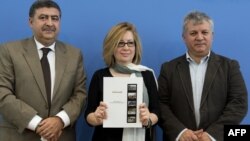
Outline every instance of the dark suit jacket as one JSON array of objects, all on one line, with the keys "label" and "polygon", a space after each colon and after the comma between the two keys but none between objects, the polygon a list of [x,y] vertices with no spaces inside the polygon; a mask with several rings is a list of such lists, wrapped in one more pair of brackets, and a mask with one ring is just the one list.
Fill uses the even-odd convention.
[{"label": "dark suit jacket", "polygon": [[[45,119],[48,115],[48,105],[46,96],[46,92],[42,69],[35,42],[33,38],[29,38],[24,40],[5,44],[0,46],[0,116],[2,115],[2,118],[0,117],[0,140],[9,141],[26,141],[39,140],[40,137],[32,131],[25,129],[30,121],[36,114]],[[55,66],[56,72],[53,99],[51,105],[50,116],[54,116],[63,109],[68,115],[71,122],[71,126],[64,129],[60,139],[60,141],[71,141],[75,140],[75,133],[74,124],[80,113],[86,97],[86,90],[85,86],[86,78],[83,66],[82,57],[80,50],[65,44],[59,41],[56,41],[55,50]]]},{"label": "dark suit jacket", "polygon": [[203,129],[216,139],[220,141],[223,141],[223,124],[239,124],[246,114],[247,110],[247,90],[237,61],[229,59],[225,57],[217,55],[211,52],[206,72],[200,107],[200,124],[197,128],[194,113],[194,108],[191,79],[189,68],[189,64],[184,55],[169,62],[167,62],[162,65],[160,74],[158,80],[159,86],[160,108],[161,112],[160,119],[160,125],[163,129],[166,140],[174,141],[180,132],[185,128],[193,130]]}]

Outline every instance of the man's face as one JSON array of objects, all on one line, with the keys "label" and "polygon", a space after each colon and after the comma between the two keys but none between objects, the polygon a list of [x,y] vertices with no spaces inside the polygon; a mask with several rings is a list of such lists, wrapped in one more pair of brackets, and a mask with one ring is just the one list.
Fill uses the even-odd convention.
[{"label": "man's face", "polygon": [[191,57],[195,57],[200,58],[205,56],[208,55],[209,52],[212,44],[213,37],[213,33],[210,25],[207,21],[203,21],[203,22],[198,24],[194,24],[193,21],[190,21],[186,26],[186,30],[183,34],[183,39],[185,42],[188,49],[189,55],[191,55]]},{"label": "man's face", "polygon": [[42,8],[36,9],[34,16],[29,18],[29,24],[32,29],[34,35],[36,39],[44,45],[46,45],[44,46],[50,45],[55,41],[60,30],[60,12],[55,8],[47,8],[46,7]]}]

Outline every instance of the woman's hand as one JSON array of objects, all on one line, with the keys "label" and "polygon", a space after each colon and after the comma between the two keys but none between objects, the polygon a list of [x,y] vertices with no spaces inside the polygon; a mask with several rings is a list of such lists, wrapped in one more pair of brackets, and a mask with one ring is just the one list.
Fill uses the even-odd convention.
[{"label": "woman's hand", "polygon": [[94,117],[95,117],[98,124],[102,124],[103,123],[103,119],[106,119],[107,118],[107,114],[106,111],[107,107],[106,103],[105,103],[101,101],[99,105],[96,109],[94,113]]},{"label": "woman's hand", "polygon": [[87,122],[93,126],[95,126],[102,125],[103,123],[103,119],[106,119],[107,118],[107,114],[106,111],[107,107],[106,103],[105,103],[101,101],[99,105],[96,109],[95,112],[90,113],[87,117]]},{"label": "woman's hand", "polygon": [[139,105],[140,117],[140,121],[141,121],[143,126],[148,126],[148,122],[150,117],[150,113],[148,108],[147,107],[145,103],[143,103]]}]

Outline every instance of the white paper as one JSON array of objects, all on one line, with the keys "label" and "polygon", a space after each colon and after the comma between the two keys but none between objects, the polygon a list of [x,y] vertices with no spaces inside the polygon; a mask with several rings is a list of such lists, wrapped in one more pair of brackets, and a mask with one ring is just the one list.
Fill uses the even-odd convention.
[{"label": "white paper", "polygon": [[103,127],[122,128],[127,128],[131,127],[136,128],[140,128],[142,127],[142,123],[140,122],[139,115],[139,104],[141,104],[143,100],[143,78],[141,77],[104,77],[104,81],[103,86],[104,89],[103,94],[103,100],[107,105],[107,117],[108,118],[103,121]]}]

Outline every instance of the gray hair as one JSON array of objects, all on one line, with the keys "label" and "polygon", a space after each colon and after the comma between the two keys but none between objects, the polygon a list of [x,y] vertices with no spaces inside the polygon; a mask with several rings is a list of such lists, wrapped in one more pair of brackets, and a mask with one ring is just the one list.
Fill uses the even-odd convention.
[{"label": "gray hair", "polygon": [[214,23],[213,21],[206,13],[198,11],[193,11],[189,13],[189,15],[188,13],[184,19],[183,27],[183,31],[182,34],[184,34],[185,33],[187,24],[192,21],[195,25],[203,23],[205,21],[209,23],[210,25],[210,27],[213,33],[214,29]]}]

